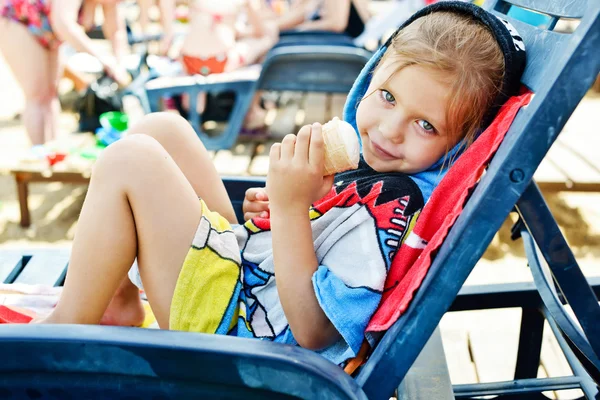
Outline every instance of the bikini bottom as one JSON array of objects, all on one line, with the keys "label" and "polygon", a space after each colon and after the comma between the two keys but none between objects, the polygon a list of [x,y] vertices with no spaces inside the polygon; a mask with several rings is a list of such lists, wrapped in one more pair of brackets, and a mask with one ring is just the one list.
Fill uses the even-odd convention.
[{"label": "bikini bottom", "polygon": [[60,45],[60,41],[53,32],[50,23],[50,3],[45,0],[5,0],[3,7],[0,10],[0,16],[14,21],[23,24],[43,47],[47,49],[55,49]]}]

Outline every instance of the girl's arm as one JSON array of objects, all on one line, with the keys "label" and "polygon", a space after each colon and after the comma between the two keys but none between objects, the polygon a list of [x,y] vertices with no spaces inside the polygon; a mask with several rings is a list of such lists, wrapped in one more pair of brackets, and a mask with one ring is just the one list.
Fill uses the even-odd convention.
[{"label": "girl's arm", "polygon": [[302,347],[313,349],[321,349],[335,342],[340,335],[320,307],[313,288],[312,277],[319,265],[315,253],[309,216],[309,206],[329,191],[333,182],[333,177],[323,177],[324,146],[320,124],[302,127],[297,136],[291,135],[286,136],[280,145],[273,145],[270,154],[269,174],[267,180],[267,190],[269,194],[273,251],[277,289],[284,312],[295,339]]},{"label": "girl's arm", "polygon": [[294,337],[300,346],[314,350],[321,349],[335,342],[339,336],[338,332],[322,310],[315,295],[312,281],[312,277],[319,266],[315,253],[312,237],[312,232],[307,208],[297,209],[276,209],[271,210],[271,227],[273,238],[273,251],[277,288],[282,306]]},{"label": "girl's arm", "polygon": [[103,22],[102,29],[105,37],[111,42],[114,54],[117,62],[121,62],[128,51],[127,33],[124,16],[122,14],[119,10],[118,3],[113,3],[103,4],[104,24]]},{"label": "girl's arm", "polygon": [[162,28],[162,32],[163,36],[160,43],[159,50],[159,55],[167,55],[168,53],[174,37],[174,31],[173,27],[175,18],[175,0],[158,0],[160,12],[160,19]]},{"label": "girl's arm", "polygon": [[92,41],[86,34],[83,28],[77,21],[79,10],[82,4],[82,0],[52,0],[51,7],[50,21],[53,30],[60,39],[68,43],[78,51],[86,52],[97,58],[102,64],[106,71],[121,84],[125,84],[127,75],[126,71],[119,66],[114,58],[103,54],[97,50]]},{"label": "girl's arm", "polygon": [[350,0],[326,0],[323,2],[321,18],[317,20],[304,22],[298,26],[298,30],[323,30],[337,32],[343,32],[347,27],[350,11]]},{"label": "girl's arm", "polygon": [[246,4],[246,10],[249,24],[251,28],[252,36],[256,37],[260,37],[265,34],[264,17],[266,10],[263,9],[264,4],[263,3],[264,0],[248,0]]},{"label": "girl's arm", "polygon": [[294,0],[291,4],[287,12],[280,16],[276,19],[279,31],[294,29],[304,21],[306,16],[306,9],[308,5],[308,0]]}]

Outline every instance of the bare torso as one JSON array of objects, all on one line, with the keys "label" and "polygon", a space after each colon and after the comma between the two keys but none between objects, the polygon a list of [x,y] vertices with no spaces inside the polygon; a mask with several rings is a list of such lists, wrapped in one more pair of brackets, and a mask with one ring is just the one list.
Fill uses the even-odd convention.
[{"label": "bare torso", "polygon": [[200,57],[210,57],[226,53],[235,46],[236,39],[236,32],[235,25],[239,15],[243,9],[241,0],[219,0],[218,2],[213,0],[194,0],[190,8],[190,19],[188,32],[182,46],[182,53],[189,56]]}]

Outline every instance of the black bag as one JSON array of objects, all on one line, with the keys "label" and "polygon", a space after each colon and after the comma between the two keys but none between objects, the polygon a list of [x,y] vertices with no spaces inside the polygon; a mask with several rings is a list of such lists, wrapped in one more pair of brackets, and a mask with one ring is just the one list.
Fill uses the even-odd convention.
[{"label": "black bag", "polygon": [[93,132],[100,127],[99,116],[105,112],[114,111],[123,111],[122,100],[122,94],[116,81],[107,75],[104,75],[90,85],[79,99],[77,103],[76,108],[80,115],[79,122],[79,132]]},{"label": "black bag", "polygon": [[[214,92],[207,92],[206,104],[204,112],[202,114],[202,121],[211,121],[224,122],[228,121],[236,99],[235,93],[232,91],[226,91]],[[187,119],[188,117],[188,110],[183,107],[181,95],[172,96],[177,110],[181,116]]]}]

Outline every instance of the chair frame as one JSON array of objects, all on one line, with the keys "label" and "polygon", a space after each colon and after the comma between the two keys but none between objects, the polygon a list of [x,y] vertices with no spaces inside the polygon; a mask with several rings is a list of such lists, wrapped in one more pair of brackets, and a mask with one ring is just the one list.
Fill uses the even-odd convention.
[{"label": "chair frame", "polygon": [[[560,283],[560,290],[572,306],[583,327],[582,331],[572,335],[568,324],[562,326],[550,296],[543,296],[549,319],[557,326],[568,345],[580,350],[567,358],[574,361],[584,359],[590,348],[596,353],[599,337],[589,338],[599,330],[586,307],[593,303],[595,293],[590,289],[585,296],[576,296],[580,287],[590,287],[577,273],[570,270],[574,262],[550,214],[543,209],[532,175],[578,103],[592,84],[600,68],[600,3],[589,4],[577,30],[571,35],[560,35],[511,20],[529,45],[529,62],[523,77],[523,83],[535,92],[531,103],[519,112],[497,153],[438,252],[425,278],[407,310],[382,337],[371,356],[353,379],[315,353],[291,346],[218,336],[172,332],[142,331],[133,338],[129,329],[81,326],[9,326],[0,328],[0,345],[9,362],[0,363],[0,386],[15,377],[18,386],[31,372],[68,373],[90,385],[89,373],[107,379],[107,389],[143,382],[153,389],[185,394],[193,383],[201,393],[218,393],[239,394],[240,387],[246,387],[249,395],[263,396],[265,391],[307,398],[388,398],[405,376],[475,265],[515,204],[528,230],[520,230],[527,246],[529,231],[546,258],[555,277],[567,275],[567,284]],[[541,392],[550,387],[581,387],[588,396],[596,396],[593,381],[583,368],[576,367],[579,376],[542,381],[529,376],[534,364],[530,362],[518,368],[519,381],[497,384],[500,393]],[[511,4],[538,9],[555,17],[582,17],[575,1],[562,4],[540,2],[533,0],[495,1],[487,2],[487,8],[504,17]],[[32,351],[44,357],[20,357],[23,353]],[[166,365],[181,365],[177,371],[170,371]],[[529,324],[540,325],[540,319],[534,317]],[[102,392],[102,383],[92,387]],[[547,53],[552,42],[555,52]],[[41,386],[51,381],[39,380]],[[593,367],[593,357],[587,356]],[[531,342],[540,341],[532,336]]]}]

